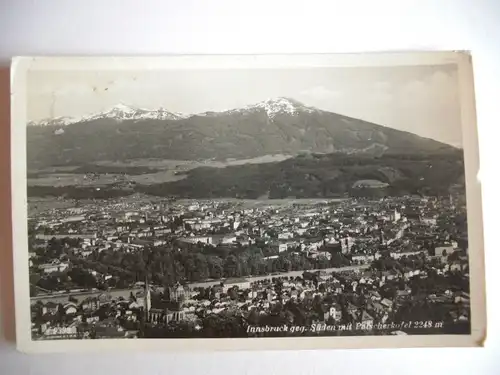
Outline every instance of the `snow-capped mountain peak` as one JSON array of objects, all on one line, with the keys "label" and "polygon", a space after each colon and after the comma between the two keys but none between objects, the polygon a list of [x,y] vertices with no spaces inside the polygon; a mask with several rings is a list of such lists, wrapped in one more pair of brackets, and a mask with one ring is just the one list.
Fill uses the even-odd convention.
[{"label": "snow-capped mountain peak", "polygon": [[36,126],[34,125],[43,126],[64,126],[72,124],[77,122],[81,120],[77,118],[68,117],[60,116],[62,117],[57,117],[53,118],[43,119],[39,121],[32,121],[28,122],[28,126]]},{"label": "snow-capped mountain peak", "polygon": [[139,108],[134,107],[121,103],[118,104],[102,112],[101,114],[118,114],[116,115],[125,114],[133,114],[143,110]]},{"label": "snow-capped mountain peak", "polygon": [[143,119],[166,120],[177,120],[190,117],[179,113],[171,112],[162,107],[157,108],[159,109],[154,110],[143,108],[139,108],[128,105],[120,103],[110,109],[104,112],[93,117],[94,118],[113,118],[117,120],[139,120]]},{"label": "snow-capped mountain peak", "polygon": [[319,110],[316,108],[305,105],[296,100],[285,97],[279,97],[275,98],[270,98],[255,104],[248,105],[241,108],[225,110],[220,112],[215,112],[211,111],[198,114],[202,116],[217,116],[221,114],[244,113],[250,113],[264,110],[269,118],[272,120],[279,114],[285,114],[295,116],[301,113],[311,113]]},{"label": "snow-capped mountain peak", "polygon": [[177,120],[189,117],[182,114],[167,111],[167,110],[162,107],[156,110],[152,110],[134,107],[123,103],[120,103],[99,113],[98,113],[77,118],[78,117],[60,117],[49,119],[44,119],[37,122],[33,121],[27,124],[29,125],[50,126],[63,126],[73,124],[79,122],[85,122],[103,119],[113,119],[117,121],[132,120],[142,120],[146,119],[159,120]]},{"label": "snow-capped mountain peak", "polygon": [[102,118],[111,118],[117,120],[128,120],[132,119],[141,118],[147,111],[142,109],[133,107],[122,103],[120,103],[102,112],[98,113],[94,115],[84,117],[84,120],[88,121],[90,120],[94,120]]},{"label": "snow-capped mountain peak", "polygon": [[111,110],[117,111],[130,112],[137,111],[139,108],[124,104],[125,103],[118,103],[118,104],[111,108]]},{"label": "snow-capped mountain peak", "polygon": [[296,115],[300,112],[313,112],[314,108],[308,107],[297,101],[289,98],[283,97],[279,97],[277,98],[271,98],[256,104],[250,107],[264,109],[270,118],[274,117],[278,114],[283,114]]},{"label": "snow-capped mountain peak", "polygon": [[165,120],[169,119],[173,120],[184,119],[189,117],[192,115],[188,115],[176,112],[171,112],[160,106],[157,110],[153,110],[149,112],[152,114],[156,114],[156,118]]},{"label": "snow-capped mountain peak", "polygon": [[230,112],[247,112],[260,111],[264,110],[269,118],[273,120],[276,115],[283,114],[294,116],[298,115],[300,113],[310,113],[316,111],[317,109],[310,107],[304,105],[296,100],[285,97],[280,97],[276,98],[270,98],[255,104],[249,105],[237,110],[233,110]]}]

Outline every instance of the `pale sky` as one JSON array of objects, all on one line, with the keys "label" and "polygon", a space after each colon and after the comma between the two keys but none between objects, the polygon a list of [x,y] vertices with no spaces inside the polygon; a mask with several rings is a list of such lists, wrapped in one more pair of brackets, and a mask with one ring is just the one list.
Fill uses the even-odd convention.
[{"label": "pale sky", "polygon": [[101,112],[119,103],[150,109],[162,107],[169,111],[189,114],[238,108],[270,98],[284,96],[296,99],[307,105],[406,131],[457,146],[462,146],[458,80],[456,67],[449,65],[436,66],[396,67],[307,68],[280,70],[174,70],[152,71],[74,71],[31,71],[28,76],[28,120],[39,120],[51,117],[67,116],[74,117]]}]

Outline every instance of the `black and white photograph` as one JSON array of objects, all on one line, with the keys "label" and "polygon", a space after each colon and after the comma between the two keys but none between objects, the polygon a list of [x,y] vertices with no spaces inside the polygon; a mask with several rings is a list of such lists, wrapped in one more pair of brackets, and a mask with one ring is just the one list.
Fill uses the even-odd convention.
[{"label": "black and white photograph", "polygon": [[412,344],[434,337],[447,340],[449,346],[479,346],[485,330],[482,232],[472,74],[469,54],[445,53],[373,55],[339,57],[277,58],[278,64],[250,57],[98,58],[22,58],[13,69],[12,159],[16,286],[16,325],[24,343],[69,345],[86,340],[113,340],[111,346],[126,342],[195,342],[207,339],[250,341],[261,347],[271,337],[291,347],[302,340],[320,340],[326,346],[358,346]]}]

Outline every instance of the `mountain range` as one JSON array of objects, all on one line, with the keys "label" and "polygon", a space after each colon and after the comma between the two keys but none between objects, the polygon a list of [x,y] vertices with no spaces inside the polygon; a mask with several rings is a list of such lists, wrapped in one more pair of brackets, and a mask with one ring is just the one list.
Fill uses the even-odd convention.
[{"label": "mountain range", "polygon": [[457,150],[453,147],[427,138],[353,118],[307,106],[293,99],[282,97],[268,100],[241,108],[218,112],[207,112],[191,115],[185,115],[164,110],[148,110],[119,105],[105,112],[79,118],[58,118],[41,122],[36,126],[31,122],[27,128],[28,168],[37,168],[58,165],[80,165],[101,161],[145,159],[196,160],[214,159],[219,160],[253,158],[268,155],[282,154],[294,156],[306,152],[360,154],[378,156],[386,154],[446,154]]},{"label": "mountain range", "polygon": [[[37,121],[30,121],[27,126],[62,126],[74,124],[80,122],[85,122],[103,119],[113,119],[117,121],[132,120],[178,120],[196,116],[214,116],[221,112],[204,112],[196,114],[183,114],[176,112],[170,112],[161,107],[155,110],[140,108],[120,103],[100,113],[78,117],[68,117],[64,116],[52,118],[48,118]],[[269,117],[271,118],[280,113],[297,114],[299,109],[308,112],[318,111],[314,108],[305,106],[297,101],[289,98],[278,98],[274,99],[269,99],[259,103],[241,108],[224,111],[221,113],[236,113],[261,109],[265,110]]]},{"label": "mountain range", "polygon": [[39,121],[30,121],[27,126],[64,126],[82,122],[96,121],[102,119],[113,119],[117,121],[130,120],[175,120],[188,117],[178,113],[170,112],[162,108],[154,110],[139,108],[120,103],[115,106],[104,111],[95,114],[79,117],[59,117],[43,119]]}]

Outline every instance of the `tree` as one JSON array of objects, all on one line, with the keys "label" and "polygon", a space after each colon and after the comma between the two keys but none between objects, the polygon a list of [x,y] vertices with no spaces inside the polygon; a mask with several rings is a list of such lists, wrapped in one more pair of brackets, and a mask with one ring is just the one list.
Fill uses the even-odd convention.
[{"label": "tree", "polygon": [[251,325],[255,325],[259,324],[259,315],[256,308],[252,308],[248,314],[247,319],[248,323]]},{"label": "tree", "polygon": [[62,241],[57,239],[54,237],[48,241],[47,252],[47,256],[52,259],[57,258],[62,254],[63,250],[63,248]]},{"label": "tree", "polygon": [[35,285],[31,284],[30,285],[30,296],[33,297],[37,296],[38,292],[38,291]]},{"label": "tree", "polygon": [[97,287],[97,281],[95,277],[93,275],[79,267],[75,267],[68,271],[68,276],[71,277],[72,282],[84,288],[88,289]]},{"label": "tree", "polygon": [[59,304],[57,308],[56,316],[56,320],[60,323],[62,323],[64,320],[66,314],[64,308],[62,304]]},{"label": "tree", "polygon": [[319,292],[323,294],[323,292],[324,294],[326,290],[325,283],[321,283],[320,285],[319,283],[318,290]]},{"label": "tree", "polygon": [[448,259],[447,257],[448,262],[451,262],[459,260],[460,256],[459,252],[457,251],[456,251],[452,253],[448,256]]},{"label": "tree", "polygon": [[319,258],[318,256],[318,261],[317,266],[319,269],[323,269],[328,268],[330,264],[329,261],[326,257],[322,256],[320,256]]},{"label": "tree", "polygon": [[209,276],[210,278],[219,279],[223,276],[224,272],[223,261],[220,257],[216,256],[209,257],[208,264]]},{"label": "tree", "polygon": [[240,265],[237,258],[233,255],[231,255],[225,260],[224,265],[224,276],[229,278],[232,277],[237,277],[241,276],[241,270]]},{"label": "tree", "polygon": [[40,279],[40,275],[36,274],[31,274],[29,275],[30,283],[30,284],[34,285],[38,285],[36,284],[38,283]]},{"label": "tree", "polygon": [[230,298],[230,299],[234,301],[238,299],[238,292],[236,287],[233,287],[228,290],[228,295]]},{"label": "tree", "polygon": [[281,279],[277,279],[275,283],[275,290],[280,300],[282,299],[283,289],[283,281]]}]

